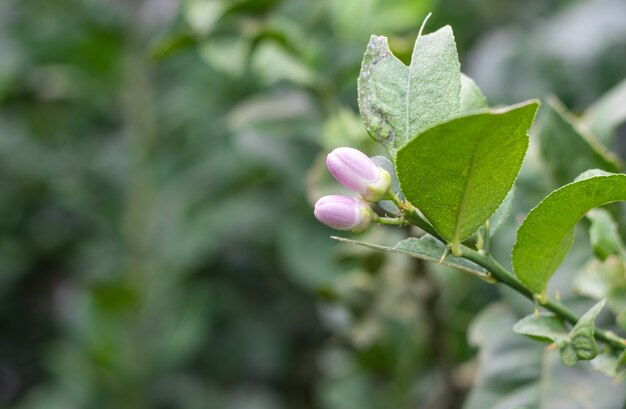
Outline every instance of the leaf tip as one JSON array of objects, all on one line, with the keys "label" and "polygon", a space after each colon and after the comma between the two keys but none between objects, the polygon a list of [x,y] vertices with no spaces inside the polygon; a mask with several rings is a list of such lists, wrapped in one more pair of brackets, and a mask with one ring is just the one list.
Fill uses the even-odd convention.
[{"label": "leaf tip", "polygon": [[418,39],[421,37],[423,30],[425,27],[427,22],[432,15],[432,12],[429,12],[424,19],[418,33],[417,37]]}]

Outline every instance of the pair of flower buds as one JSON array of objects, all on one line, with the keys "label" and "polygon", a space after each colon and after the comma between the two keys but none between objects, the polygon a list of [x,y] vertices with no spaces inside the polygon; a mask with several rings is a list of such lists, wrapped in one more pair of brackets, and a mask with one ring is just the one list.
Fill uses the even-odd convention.
[{"label": "pair of flower buds", "polygon": [[388,172],[374,163],[368,156],[356,149],[345,147],[341,147],[332,151],[327,157],[326,163],[330,172],[336,180],[344,186],[353,191],[361,194],[361,198],[354,198],[337,195],[324,196],[315,203],[314,214],[317,220],[335,229],[361,232],[365,230],[376,217],[369,202],[378,202],[386,197],[392,179]]}]

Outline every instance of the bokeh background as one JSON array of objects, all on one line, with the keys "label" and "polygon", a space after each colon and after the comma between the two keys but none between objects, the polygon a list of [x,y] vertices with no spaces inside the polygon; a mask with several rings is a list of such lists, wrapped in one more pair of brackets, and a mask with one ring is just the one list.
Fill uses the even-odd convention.
[{"label": "bokeh background", "polygon": [[[334,233],[313,220],[311,202],[334,187],[324,171],[323,156],[334,147],[351,145],[372,154],[381,152],[365,134],[356,109],[356,81],[363,52],[371,33],[389,35],[392,49],[406,63],[423,17],[432,10],[426,33],[446,24],[453,26],[463,70],[475,79],[493,106],[556,93],[573,112],[580,112],[626,76],[626,3],[622,0],[464,0],[1,0],[0,5],[0,407],[25,409],[114,408],[325,409],[460,408],[476,376],[476,348],[468,342],[468,327],[481,308],[507,294],[480,281],[402,258],[337,244],[328,237]],[[548,191],[542,177],[526,177],[527,193],[518,205],[528,210]],[[380,243],[394,243],[407,233],[397,228],[375,228],[365,238]],[[514,234],[514,223],[502,233],[501,248],[510,248]]]}]

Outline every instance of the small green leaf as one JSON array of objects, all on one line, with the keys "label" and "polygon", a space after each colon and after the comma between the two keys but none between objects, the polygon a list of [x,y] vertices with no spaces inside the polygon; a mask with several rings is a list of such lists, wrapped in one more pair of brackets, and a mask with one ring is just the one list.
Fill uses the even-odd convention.
[{"label": "small green leaf", "polygon": [[537,101],[531,101],[503,109],[477,113],[457,118],[429,129],[397,152],[396,167],[402,190],[409,201],[419,208],[443,238],[455,245],[468,237],[486,222],[503,201],[513,184],[521,166],[528,144],[527,132],[533,121],[538,105]]},{"label": "small green leaf", "polygon": [[592,222],[589,231],[590,239],[595,255],[601,260],[605,260],[611,255],[619,255],[623,254],[624,249],[622,240],[617,230],[617,225],[608,211],[604,209],[593,209],[587,213],[586,217]]},{"label": "small green leaf", "polygon": [[[428,261],[434,262],[438,263],[446,250],[445,246],[430,235],[426,235],[420,238],[411,238],[401,241],[394,247],[389,247],[338,237],[332,237],[333,239],[374,249],[402,254]],[[484,279],[489,279],[490,277],[486,270],[479,266],[467,260],[450,255],[449,254],[441,264],[453,268],[478,276]]]},{"label": "small green leaf", "polygon": [[[510,329],[518,319],[507,305],[500,303],[492,303],[476,317],[469,331],[469,342],[480,350],[477,356],[477,368],[472,387],[462,409],[580,409],[584,408],[603,409],[615,409],[623,407],[626,396],[626,387],[615,384],[611,378],[592,369],[590,363],[580,361],[574,369],[567,368],[560,362],[557,352],[538,343],[515,334]],[[571,354],[566,351],[566,359]],[[565,358],[561,351],[561,361]],[[575,352],[571,358],[576,359]]]},{"label": "small green leaf", "polygon": [[575,120],[558,99],[554,97],[549,97],[546,106],[541,117],[538,138],[542,154],[545,159],[545,163],[556,185],[561,186],[571,181],[579,174],[588,169],[599,168],[607,171],[616,172],[620,171],[621,167],[619,159],[591,137],[576,127]]},{"label": "small green leaf", "polygon": [[421,132],[458,114],[460,105],[460,92],[461,88],[460,69],[453,33],[448,25],[433,33],[418,37],[415,43],[410,66],[405,65],[393,55],[388,46],[387,38],[382,36],[372,36],[364,56],[358,81],[359,109],[366,129],[372,138],[384,145],[393,157],[396,151]]},{"label": "small green leaf", "polygon": [[618,126],[626,121],[626,80],[623,80],[611,90],[591,106],[584,114],[580,122],[581,128],[587,130],[591,133],[604,145],[609,148],[612,147]]},{"label": "small green leaf", "polygon": [[543,314],[538,317],[531,315],[527,316],[516,323],[513,327],[514,332],[547,342],[553,342],[559,345],[568,341],[568,337],[567,330],[561,319],[553,315],[545,315]]},{"label": "small green leaf", "polygon": [[565,366],[571,367],[575,365],[579,360],[577,353],[571,342],[565,342],[559,348],[561,360]]},{"label": "small green leaf", "polygon": [[567,366],[574,366],[578,361],[578,356],[576,350],[572,344],[566,328],[562,321],[557,317],[553,315],[540,315],[538,318],[533,315],[529,315],[516,323],[513,328],[514,332],[536,339],[547,342],[553,342],[558,345],[562,362]]},{"label": "small green leaf", "polygon": [[578,357],[583,360],[590,360],[596,357],[598,353],[598,348],[594,337],[595,327],[595,320],[607,301],[603,300],[596,304],[581,317],[570,333],[571,342]]},{"label": "small green leaf", "polygon": [[[626,174],[604,174],[576,181],[552,192],[536,207],[530,212],[518,230],[517,241],[513,249],[513,265],[516,275],[529,289],[538,294],[543,293],[549,280],[565,256],[571,243],[571,238],[575,224],[591,209],[616,201],[626,200]],[[585,176],[593,175],[586,172]],[[403,178],[399,174],[401,183]]]},{"label": "small green leaf", "polygon": [[487,100],[471,77],[461,73],[460,109],[460,113],[466,113],[472,111],[488,108]]}]

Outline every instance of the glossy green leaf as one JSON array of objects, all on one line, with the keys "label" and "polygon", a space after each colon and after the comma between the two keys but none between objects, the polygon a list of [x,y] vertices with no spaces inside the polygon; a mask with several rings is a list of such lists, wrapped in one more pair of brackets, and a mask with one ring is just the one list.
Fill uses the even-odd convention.
[{"label": "glossy green leaf", "polygon": [[626,200],[626,175],[618,174],[600,173],[596,172],[580,175],[587,178],[576,181],[556,190],[546,197],[541,203],[530,212],[518,230],[516,243],[513,250],[512,260],[514,269],[518,278],[535,293],[543,293],[549,280],[565,256],[571,244],[571,239],[575,225],[589,210],[615,201]]},{"label": "glossy green leaf", "polygon": [[537,101],[531,101],[503,109],[467,115],[436,126],[425,132],[398,151],[396,159],[398,178],[406,198],[420,210],[443,237],[454,245],[468,237],[487,221],[502,202],[511,188],[520,169],[528,144],[527,132],[533,121],[538,105]]},{"label": "glossy green leaf", "polygon": [[604,260],[611,255],[619,255],[623,254],[624,248],[623,243],[617,229],[617,225],[608,211],[600,208],[601,209],[593,209],[586,214],[587,218],[591,221],[591,225],[589,231],[591,243],[595,254],[600,260]]},{"label": "glossy green leaf", "polygon": [[580,121],[581,127],[592,134],[603,144],[610,148],[613,144],[618,126],[626,121],[626,79],[617,85],[600,99],[586,111]]},{"label": "glossy green leaf", "polygon": [[594,337],[595,327],[595,320],[605,304],[605,299],[596,304],[584,314],[578,321],[570,333],[571,342],[578,357],[584,360],[589,360],[595,358],[598,353],[598,348]]},{"label": "glossy green leaf", "polygon": [[472,78],[462,73],[461,74],[460,108],[460,112],[463,113],[488,108],[487,100]]},{"label": "glossy green leaf", "polygon": [[[332,237],[333,239],[374,249],[402,254],[428,261],[440,263],[439,262],[445,251],[446,247],[430,235],[426,235],[420,238],[411,238],[401,241],[394,247],[383,246],[339,237]],[[449,254],[441,264],[456,269],[478,276],[484,279],[489,279],[488,272],[481,267],[465,259],[459,258]]]},{"label": "glossy green leaf", "polygon": [[545,159],[545,164],[556,186],[561,186],[571,181],[583,171],[596,168],[612,172],[619,172],[622,167],[618,158],[590,136],[579,129],[575,124],[575,120],[558,99],[550,96],[541,117],[538,138],[542,155]]},{"label": "glossy green leaf", "polygon": [[364,56],[358,81],[358,95],[359,109],[366,129],[372,138],[384,145],[392,156],[401,147],[421,132],[458,114],[460,105],[460,92],[461,88],[460,69],[453,33],[448,25],[429,35],[418,36],[414,46],[411,62],[408,67],[393,55],[389,48],[387,38],[382,36],[372,36]]}]

